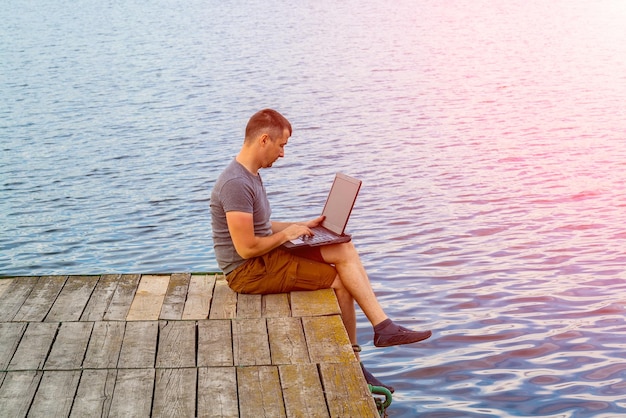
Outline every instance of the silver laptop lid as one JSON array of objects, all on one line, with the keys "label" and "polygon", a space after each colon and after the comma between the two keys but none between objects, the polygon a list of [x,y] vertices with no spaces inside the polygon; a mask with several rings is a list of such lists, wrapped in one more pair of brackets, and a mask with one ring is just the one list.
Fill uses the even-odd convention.
[{"label": "silver laptop lid", "polygon": [[330,191],[322,213],[325,217],[322,226],[341,236],[344,232],[359,191],[362,183],[361,181],[341,173],[337,173]]}]

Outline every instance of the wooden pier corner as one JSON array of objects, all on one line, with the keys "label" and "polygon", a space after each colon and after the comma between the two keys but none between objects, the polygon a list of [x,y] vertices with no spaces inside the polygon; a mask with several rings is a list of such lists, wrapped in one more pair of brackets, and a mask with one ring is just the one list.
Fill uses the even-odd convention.
[{"label": "wooden pier corner", "polygon": [[56,276],[0,278],[0,417],[48,416],[63,417],[107,416],[162,417],[378,417],[379,413],[353,352],[332,290],[269,295],[247,295],[234,293],[220,274],[175,274]]}]

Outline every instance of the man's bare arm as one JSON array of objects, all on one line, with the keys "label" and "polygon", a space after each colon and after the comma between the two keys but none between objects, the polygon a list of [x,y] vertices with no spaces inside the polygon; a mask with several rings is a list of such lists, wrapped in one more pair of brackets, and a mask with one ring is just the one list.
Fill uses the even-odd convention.
[{"label": "man's bare arm", "polygon": [[230,234],[237,252],[242,258],[246,259],[262,255],[278,247],[288,241],[306,234],[311,234],[309,227],[305,224],[299,223],[272,223],[273,234],[265,237],[256,236],[254,232],[253,215],[249,213],[232,211],[226,213],[226,218]]}]

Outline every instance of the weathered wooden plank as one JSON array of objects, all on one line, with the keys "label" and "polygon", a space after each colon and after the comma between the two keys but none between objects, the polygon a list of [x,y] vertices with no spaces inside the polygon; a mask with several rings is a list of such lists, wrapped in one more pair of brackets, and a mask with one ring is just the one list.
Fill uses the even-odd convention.
[{"label": "weathered wooden plank", "polygon": [[45,370],[67,370],[80,369],[83,361],[93,326],[93,322],[66,322],[61,325],[51,351],[44,367]]},{"label": "weathered wooden plank", "polygon": [[218,278],[216,281],[214,291],[209,318],[212,319],[228,319],[235,318],[236,316],[237,293],[230,289],[226,280]]},{"label": "weathered wooden plank", "polygon": [[289,294],[285,293],[281,293],[279,294],[273,294],[263,295],[262,302],[262,317],[291,317],[291,310],[289,300]]},{"label": "weathered wooden plank", "polygon": [[0,417],[25,417],[34,397],[40,382],[43,372],[30,370],[32,371],[7,372],[0,388]]},{"label": "weathered wooden plank", "polygon": [[313,317],[303,317],[302,321],[312,363],[331,363],[352,362],[357,361],[342,322],[340,316],[336,315],[331,316]]},{"label": "weathered wooden plank", "polygon": [[279,373],[287,417],[330,417],[327,407],[317,367],[315,364],[295,364],[291,365],[283,365],[279,366]]},{"label": "weathered wooden plank", "polygon": [[8,367],[8,370],[38,370],[42,369],[50,348],[54,340],[59,324],[57,323],[40,323],[32,322],[29,323],[17,349]]},{"label": "weathered wooden plank", "polygon": [[158,322],[154,321],[140,321],[127,323],[117,368],[154,368],[158,333]]},{"label": "weathered wooden plank", "polygon": [[176,273],[171,275],[159,318],[165,320],[180,320],[182,317],[189,285],[191,274],[187,273]]},{"label": "weathered wooden plank", "polygon": [[302,325],[300,318],[267,318],[267,325],[269,341],[271,352],[272,365],[284,364],[310,363],[309,355],[305,337]]},{"label": "weathered wooden plank", "polygon": [[321,290],[311,291],[297,291],[291,292],[291,307],[293,317],[316,316],[340,314],[340,309],[333,289],[321,289]]},{"label": "weathered wooden plank", "polygon": [[84,370],[81,377],[70,416],[78,418],[89,417],[108,417],[109,413],[115,386],[115,382],[117,375],[117,370],[114,369]]},{"label": "weathered wooden plank", "polygon": [[271,360],[267,330],[266,320],[262,318],[257,319],[238,319],[232,321],[233,331],[233,344],[234,364],[237,366],[254,365],[267,365],[271,364]]},{"label": "weathered wooden plank", "polygon": [[0,296],[0,322],[10,322],[14,317],[21,307],[38,281],[38,277],[15,277],[5,290]]},{"label": "weathered wooden plank", "polygon": [[89,369],[101,369],[114,368],[117,366],[125,330],[125,324],[122,322],[103,321],[95,323],[82,367]]},{"label": "weathered wooden plank", "polygon": [[13,319],[13,321],[24,321],[39,322],[44,320],[54,303],[65,283],[67,276],[44,276],[39,278],[29,295]]},{"label": "weathered wooden plank", "polygon": [[229,418],[239,418],[239,413],[237,389],[236,375],[236,371],[234,367],[203,367],[198,369],[197,417],[202,418],[216,418],[220,417]]},{"label": "weathered wooden plank", "polygon": [[155,369],[130,369],[126,370],[118,370],[117,378],[110,409],[109,416],[114,417],[150,417],[152,403],[155,374]]},{"label": "weathered wooden plank", "polygon": [[29,412],[29,416],[36,417],[65,417],[69,416],[80,377],[80,370],[68,370],[66,371],[45,371]]},{"label": "weathered wooden plank", "polygon": [[262,314],[262,295],[258,294],[239,294],[237,302],[237,318],[261,318]]},{"label": "weathered wooden plank", "polygon": [[204,321],[198,321],[198,342],[197,363],[198,367],[213,366],[234,366],[233,358],[231,320],[206,320]]},{"label": "weathered wooden plank", "polygon": [[51,322],[78,321],[82,314],[100,276],[69,276],[64,286],[44,321]]},{"label": "weathered wooden plank", "polygon": [[194,417],[196,409],[196,387],[197,371],[195,368],[179,369],[171,369],[157,369],[156,374],[154,404],[152,414],[153,417]]},{"label": "weathered wooden plank", "polygon": [[137,274],[131,274],[127,275],[122,275],[118,283],[103,319],[107,321],[121,321],[125,320],[137,289],[141,276]]},{"label": "weathered wooden plank", "polygon": [[182,318],[183,320],[196,319],[208,319],[212,297],[216,279],[216,275],[192,275],[190,282],[186,301]]},{"label": "weathered wooden plank", "polygon": [[365,417],[378,418],[379,416],[372,396],[363,377],[361,369],[358,362],[337,364],[323,363],[319,365],[324,389],[331,416],[336,417]]},{"label": "weathered wooden plank", "polygon": [[14,279],[10,278],[0,278],[0,297],[2,297],[2,294],[7,290]]},{"label": "weathered wooden plank", "polygon": [[[79,319],[50,322],[53,314],[75,312],[60,309],[59,298],[70,300],[70,285],[80,278],[91,279],[95,276],[70,276],[53,304],[55,292],[40,279],[25,295],[13,314],[13,320],[33,320],[46,322],[0,324],[0,366],[4,363],[8,371],[0,371],[0,416],[21,416],[30,410],[33,416],[56,414],[78,416],[240,416],[378,416],[367,385],[362,393],[354,390],[365,383],[339,316],[333,290],[317,292],[294,292],[291,299],[295,306],[293,318],[289,295],[238,295],[228,288],[226,281],[215,275],[180,275],[182,282],[175,275],[143,276],[145,280],[168,278],[158,310],[158,315],[176,319],[122,322],[132,312],[133,296],[140,298],[139,275],[103,275],[86,298],[84,286],[75,287],[82,302]],[[352,370],[327,370],[322,378],[317,367],[345,368],[347,364]],[[45,364],[45,373],[34,373]],[[329,389],[336,392],[324,398]],[[5,285],[5,293],[14,285]],[[73,393],[70,405],[65,401]],[[353,385],[346,378],[357,380]]]},{"label": "weathered wooden plank", "polygon": [[81,321],[101,321],[105,315],[117,288],[121,278],[121,274],[110,274],[101,276],[93,292],[81,317]]},{"label": "weathered wooden plank", "polygon": [[169,284],[170,276],[166,275],[143,275],[141,279],[126,319],[127,321],[148,320],[157,320],[160,314],[164,298]]},{"label": "weathered wooden plank", "polygon": [[260,366],[256,367],[237,367],[237,377],[239,397],[240,416],[253,418],[266,417],[268,418],[285,417],[286,413],[281,391],[278,370],[277,366]]},{"label": "weathered wooden plank", "polygon": [[194,321],[159,321],[160,328],[158,349],[156,361],[156,368],[162,368],[191,367],[196,367],[196,325]]},{"label": "weathered wooden plank", "polygon": [[6,370],[8,365],[16,350],[26,328],[27,324],[23,323],[0,323],[0,370]]}]

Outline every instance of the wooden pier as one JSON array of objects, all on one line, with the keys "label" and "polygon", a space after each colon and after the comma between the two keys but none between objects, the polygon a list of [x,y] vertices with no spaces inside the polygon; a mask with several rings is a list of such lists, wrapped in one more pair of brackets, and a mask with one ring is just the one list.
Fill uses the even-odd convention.
[{"label": "wooden pier", "polygon": [[375,403],[362,374],[341,321],[339,308],[332,290],[259,296],[235,294],[220,274],[182,274],[19,277],[0,279],[0,417],[120,417],[379,417]]}]

